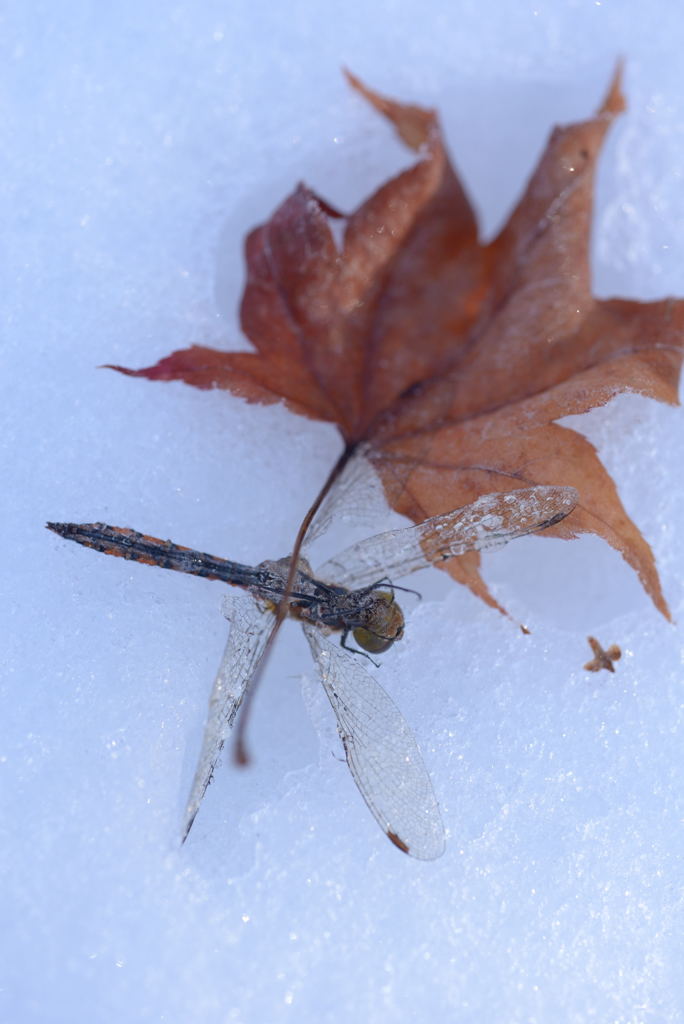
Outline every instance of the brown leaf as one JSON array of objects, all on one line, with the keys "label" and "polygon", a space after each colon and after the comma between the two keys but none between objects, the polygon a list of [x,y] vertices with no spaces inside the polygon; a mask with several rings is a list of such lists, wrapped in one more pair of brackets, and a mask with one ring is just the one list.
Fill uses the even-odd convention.
[{"label": "brown leaf", "polygon": [[[670,299],[649,303],[592,297],[588,253],[595,166],[606,131],[624,105],[618,72],[596,117],[555,130],[521,200],[498,237],[488,246],[478,244],[476,218],[446,153],[435,112],[382,98],[348,74],[349,81],[396,129],[401,138],[420,155],[416,163],[384,185],[345,220],[344,241],[339,251],[328,221],[338,213],[301,185],[265,224],[252,231],[246,242],[247,282],[241,306],[241,323],[257,352],[226,353],[198,346],[175,353],[149,369],[125,372],[154,379],[180,379],[199,387],[222,387],[257,403],[284,400],[295,412],[336,423],[349,450],[362,442],[382,481],[391,506],[417,521],[468,503],[485,492],[542,484],[573,484],[581,493],[580,507],[548,533],[565,537],[588,531],[603,537],[627,558],[660,611],[669,616],[651,550],[626,513],[594,447],[580,435],[554,421],[604,404],[621,391],[631,391],[675,404],[684,345],[684,301]],[[489,603],[495,604],[480,576],[476,554],[447,562],[448,571]]]},{"label": "brown leaf", "polygon": [[620,659],[622,655],[620,647],[614,644],[604,650],[601,644],[596,638],[589,636],[587,640],[592,650],[594,657],[583,666],[586,671],[596,672],[604,669],[614,673],[615,669],[614,662]]}]

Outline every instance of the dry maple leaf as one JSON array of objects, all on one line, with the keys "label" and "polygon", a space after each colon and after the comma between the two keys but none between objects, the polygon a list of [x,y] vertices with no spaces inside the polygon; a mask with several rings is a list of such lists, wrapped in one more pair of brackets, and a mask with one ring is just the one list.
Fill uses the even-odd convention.
[{"label": "dry maple leaf", "polygon": [[[337,212],[302,185],[246,241],[248,277],[241,308],[241,324],[257,352],[224,352],[198,346],[174,353],[150,368],[125,373],[157,380],[181,379],[200,388],[221,387],[254,402],[285,401],[295,412],[337,424],[346,445],[342,462],[361,445],[379,475],[391,506],[416,521],[465,505],[482,494],[538,484],[572,485],[580,491],[580,504],[570,517],[546,533],[566,537],[590,531],[606,539],[632,565],[661,613],[669,616],[650,548],[624,510],[614,484],[589,441],[555,421],[606,403],[618,392],[631,391],[676,404],[684,341],[684,302],[670,299],[648,303],[616,299],[604,301],[592,297],[588,253],[595,166],[606,131],[624,105],[617,72],[598,114],[587,121],[555,129],[522,198],[498,237],[488,245],[479,245],[475,215],[448,158],[435,112],[381,98],[349,74],[349,82],[392,123],[405,143],[420,154],[416,163],[384,185],[345,220],[343,244],[339,250],[329,224]],[[496,605],[480,576],[477,554],[453,559],[443,567],[489,603]]]}]

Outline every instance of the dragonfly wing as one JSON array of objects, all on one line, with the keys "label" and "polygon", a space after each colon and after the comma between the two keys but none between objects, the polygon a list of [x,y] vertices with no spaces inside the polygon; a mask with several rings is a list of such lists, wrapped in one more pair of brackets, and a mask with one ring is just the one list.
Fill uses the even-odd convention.
[{"label": "dragonfly wing", "polygon": [[573,487],[541,486],[484,495],[471,504],[448,513],[432,517],[417,525],[376,535],[351,546],[324,564],[316,575],[353,589],[369,585],[385,577],[395,579],[464,553],[499,547],[513,539],[554,525],[570,513],[577,503],[578,493]]},{"label": "dragonfly wing", "polygon": [[184,817],[182,841],[186,840],[216,767],[223,746],[232,729],[239,707],[262,658],[267,641],[274,623],[273,613],[263,608],[253,597],[245,595],[231,596],[224,601],[224,613],[231,623],[229,636],[215,680],[210,698],[208,714],[201,750]]},{"label": "dragonfly wing", "polygon": [[305,537],[304,546],[307,547],[324,535],[333,523],[346,522],[352,524],[368,525],[371,530],[374,523],[387,514],[388,508],[383,489],[377,473],[367,458],[364,450],[361,446],[346,465],[316,513]]},{"label": "dragonfly wing", "polygon": [[431,782],[412,732],[398,709],[384,690],[361,666],[355,657],[330,641],[315,627],[304,623],[304,630],[319,670],[324,688],[334,711],[350,771],[369,809],[382,829],[401,850],[419,859],[432,860],[443,854],[445,842],[440,812]]}]

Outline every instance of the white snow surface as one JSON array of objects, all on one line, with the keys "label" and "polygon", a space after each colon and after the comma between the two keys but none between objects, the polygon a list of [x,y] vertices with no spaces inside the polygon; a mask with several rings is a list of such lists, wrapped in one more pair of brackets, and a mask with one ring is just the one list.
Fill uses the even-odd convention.
[{"label": "white snow surface", "polygon": [[[619,555],[594,538],[568,543],[526,538],[486,558],[486,579],[529,636],[435,571],[424,574],[422,603],[407,599],[407,638],[384,657],[377,674],[416,731],[448,829],[447,851],[436,863],[420,863],[399,853],[375,825],[343,764],[330,713],[298,626],[284,628],[254,707],[248,770],[224,761],[184,848],[177,841],[213,677],[226,637],[220,585],[96,555],[43,530],[45,520],[108,521],[247,562],[287,554],[300,519],[340,450],[334,429],[225,395],[126,378],[96,367],[107,362],[139,367],[191,342],[240,346],[236,309],[243,281],[242,238],[302,179],[346,209],[411,159],[339,74],[343,64],[391,95],[439,107],[452,151],[490,238],[516,199],[553,124],[586,116],[598,105],[618,57],[625,57],[629,110],[613,128],[600,166],[592,269],[598,294],[650,299],[684,292],[684,117],[683,6],[668,0],[464,0],[272,3],[261,0],[90,3],[5,0],[0,16],[2,184],[2,615],[0,1020],[18,1024],[365,1022],[672,1022],[684,1020],[684,759],[682,411],[629,396],[573,423],[595,442],[630,512],[654,548],[675,625],[660,617]],[[615,675],[585,673],[588,633],[624,649]]]}]

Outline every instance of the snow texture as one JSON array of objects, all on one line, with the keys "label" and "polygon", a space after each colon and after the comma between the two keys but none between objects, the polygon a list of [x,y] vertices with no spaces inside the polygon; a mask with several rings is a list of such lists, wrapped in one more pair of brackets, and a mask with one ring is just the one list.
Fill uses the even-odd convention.
[{"label": "snow texture", "polygon": [[[373,821],[353,785],[305,641],[294,623],[284,629],[253,711],[250,768],[240,771],[225,757],[184,847],[178,839],[212,681],[226,638],[221,585],[103,557],[44,531],[45,520],[109,521],[249,563],[287,554],[300,517],[340,450],[333,429],[216,393],[122,378],[98,364],[146,365],[189,342],[240,345],[236,308],[243,280],[241,238],[301,179],[345,209],[409,160],[386,127],[345,84],[338,69],[346,64],[376,89],[439,107],[455,157],[490,237],[519,193],[553,123],[587,116],[599,103],[618,55],[625,58],[629,110],[611,132],[600,171],[592,266],[598,294],[650,298],[684,293],[684,61],[684,6],[667,0],[432,0],[188,2],[5,0],[0,18],[2,185],[2,619],[0,1020],[15,1024],[437,1022],[674,1022],[684,1020],[684,760],[682,411],[627,396],[575,423],[598,447],[630,511],[654,548],[676,625],[659,616],[617,554],[592,538],[570,543],[525,538],[486,558],[486,576],[496,596],[533,630],[528,636],[434,570],[419,577],[422,604],[406,595],[407,637],[383,658],[377,675],[416,731],[447,828],[447,852],[432,864],[413,861],[394,848]],[[615,675],[585,673],[588,633],[624,649]],[[325,558],[349,541],[339,533]]]}]

